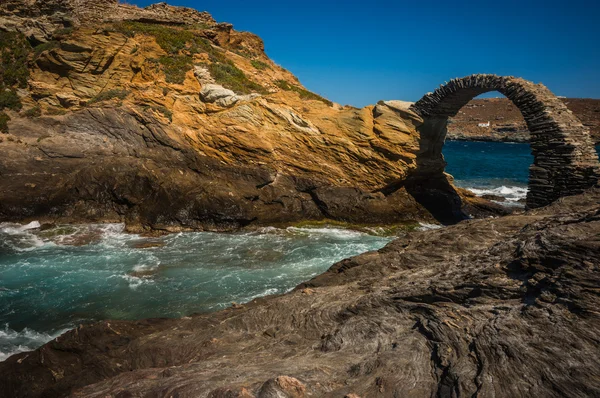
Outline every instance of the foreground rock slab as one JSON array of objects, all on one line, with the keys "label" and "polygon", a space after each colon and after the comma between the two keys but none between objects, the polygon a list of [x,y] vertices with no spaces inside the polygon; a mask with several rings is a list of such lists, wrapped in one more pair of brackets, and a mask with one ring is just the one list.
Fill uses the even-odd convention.
[{"label": "foreground rock slab", "polygon": [[258,299],[220,312],[177,319],[159,319],[139,321],[107,321],[74,329],[33,352],[17,354],[0,364],[0,396],[15,397],[67,396],[82,397],[294,397],[307,396],[414,397],[451,396],[508,397],[579,397],[600,395],[600,290],[600,189],[596,188],[581,195],[564,198],[549,207],[497,219],[471,220],[438,230],[411,233],[376,252],[371,252],[337,263],[325,273],[300,286],[288,294]]}]

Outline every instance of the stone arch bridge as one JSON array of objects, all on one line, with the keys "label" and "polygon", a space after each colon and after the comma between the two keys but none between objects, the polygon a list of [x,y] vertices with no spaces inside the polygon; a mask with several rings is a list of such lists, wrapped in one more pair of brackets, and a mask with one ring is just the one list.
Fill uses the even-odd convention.
[{"label": "stone arch bridge", "polygon": [[410,108],[417,113],[425,120],[419,128],[421,135],[421,152],[417,160],[425,174],[435,174],[443,172],[442,150],[447,130],[448,117],[456,115],[460,109],[476,96],[491,91],[498,91],[511,100],[519,109],[525,120],[531,135],[530,143],[534,161],[529,170],[529,189],[526,204],[529,209],[544,206],[561,197],[576,194],[597,184],[600,176],[600,164],[587,128],[579,120],[550,90],[543,85],[510,76],[506,77],[486,74],[478,74],[452,80],[441,86],[432,93],[428,93]]}]

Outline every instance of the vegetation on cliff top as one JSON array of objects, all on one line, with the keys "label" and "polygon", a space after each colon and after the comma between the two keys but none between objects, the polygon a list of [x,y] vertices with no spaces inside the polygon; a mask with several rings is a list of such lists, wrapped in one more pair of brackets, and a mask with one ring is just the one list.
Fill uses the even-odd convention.
[{"label": "vegetation on cliff top", "polygon": [[[157,44],[168,54],[152,61],[159,63],[168,83],[180,84],[184,82],[186,74],[193,68],[195,54],[207,54],[210,62],[208,69],[215,80],[225,87],[240,93],[246,94],[251,92],[266,93],[265,88],[247,78],[243,71],[236,67],[234,63],[225,56],[225,52],[213,45],[209,40],[202,36],[202,32],[207,26],[181,27],[135,22],[122,22],[113,24],[113,29],[129,37],[133,37],[137,34],[142,34],[154,37]],[[257,61],[256,65],[265,64]]]},{"label": "vegetation on cliff top", "polygon": [[248,94],[253,92],[257,92],[263,94],[267,93],[266,89],[260,85],[248,79],[245,74],[230,61],[225,63],[213,63],[208,66],[210,73],[217,82],[226,88],[230,89],[238,93]]},{"label": "vegetation on cliff top", "polygon": [[301,99],[313,100],[317,100],[322,102],[328,105],[328,106],[332,106],[334,104],[330,101],[316,94],[297,86],[293,85],[288,82],[284,80],[277,80],[275,83],[279,88],[288,91],[293,91],[299,94]]},{"label": "vegetation on cliff top", "polygon": [[[222,48],[211,41],[212,35],[207,31],[211,26],[203,24],[180,26],[128,21],[105,24],[104,32],[117,32],[131,38],[140,35],[151,36],[165,53],[154,58],[146,57],[145,62],[155,65],[156,71],[164,73],[165,81],[172,84],[183,84],[195,64],[205,66],[217,84],[241,94],[259,93],[264,94],[270,93],[265,87],[248,77],[244,71],[236,66],[228,50],[248,58],[253,68],[259,71],[273,68],[270,64],[255,58],[257,54],[244,52],[242,46]],[[32,46],[25,36],[16,32],[0,32],[0,130],[7,131],[7,123],[11,118],[3,111],[7,109],[21,111],[23,107],[18,89],[27,87],[32,63],[49,51],[60,48],[62,41],[74,35],[74,28],[64,28],[54,32],[50,41]],[[299,86],[279,79],[275,84],[281,89],[298,93],[302,99],[318,100],[332,106],[330,101]],[[52,115],[66,113],[62,107],[33,105],[21,113],[24,117],[39,117],[42,113]],[[114,99],[124,100],[130,92],[115,89],[102,92],[89,100],[88,105]],[[135,45],[130,54],[138,53],[140,45]],[[171,120],[171,115],[159,110]]]}]

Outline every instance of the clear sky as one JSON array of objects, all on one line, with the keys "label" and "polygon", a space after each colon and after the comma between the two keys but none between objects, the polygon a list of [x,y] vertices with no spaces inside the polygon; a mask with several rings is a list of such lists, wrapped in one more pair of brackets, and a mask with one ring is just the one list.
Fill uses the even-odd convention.
[{"label": "clear sky", "polygon": [[[296,75],[307,88],[339,103],[360,106],[374,103],[381,99],[397,99],[414,101],[449,79],[476,73],[490,73],[519,76],[537,82],[542,82],[559,96],[600,98],[600,0],[545,0],[528,0],[464,1],[460,0],[360,1],[327,1],[306,0],[293,2],[257,0],[168,0],[169,4],[187,6],[211,13],[217,21],[233,23],[235,30],[251,31],[264,39],[266,51],[270,58]],[[157,1],[128,0],[141,7]]]}]

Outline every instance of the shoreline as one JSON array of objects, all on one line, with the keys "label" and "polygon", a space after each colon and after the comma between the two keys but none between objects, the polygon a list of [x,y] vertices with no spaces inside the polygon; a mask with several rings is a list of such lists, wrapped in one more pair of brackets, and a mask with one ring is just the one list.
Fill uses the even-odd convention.
[{"label": "shoreline", "polygon": [[448,134],[446,137],[446,141],[451,141],[474,142],[490,142],[511,144],[515,143],[522,144],[529,144],[529,138],[523,139],[504,139],[500,137],[488,136],[475,136],[471,137]]}]

